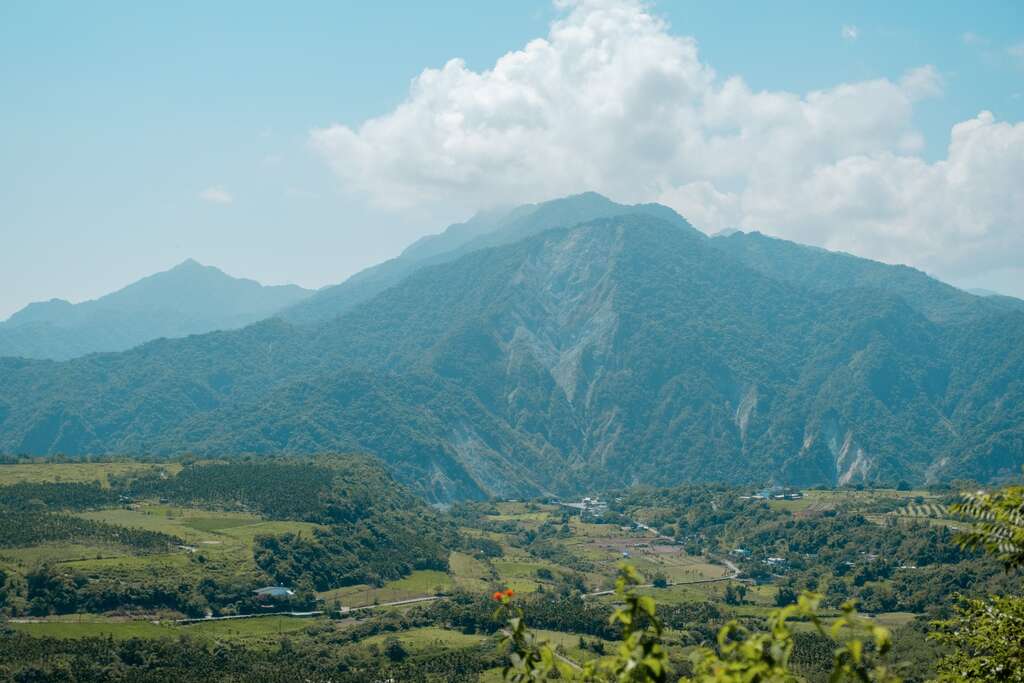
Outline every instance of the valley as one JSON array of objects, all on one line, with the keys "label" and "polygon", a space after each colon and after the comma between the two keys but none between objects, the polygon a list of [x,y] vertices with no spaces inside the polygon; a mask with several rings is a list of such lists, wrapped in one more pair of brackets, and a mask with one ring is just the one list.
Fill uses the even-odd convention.
[{"label": "valley", "polygon": [[[326,673],[357,681],[369,670],[422,671],[428,660],[454,667],[441,680],[500,680],[489,594],[509,588],[531,611],[533,623],[569,662],[582,663],[599,656],[615,637],[604,617],[615,602],[614,581],[620,563],[629,562],[648,580],[637,589],[658,599],[671,659],[680,667],[690,651],[730,618],[758,622],[793,592],[811,587],[826,594],[825,619],[838,615],[839,602],[854,595],[873,620],[894,629],[923,667],[935,656],[921,636],[927,621],[948,611],[950,571],[960,576],[959,591],[1008,590],[1015,580],[993,563],[955,548],[950,531],[963,523],[945,513],[949,490],[813,489],[794,499],[755,498],[751,488],[712,486],[607,491],[574,505],[550,500],[465,502],[434,512],[393,484],[379,483],[381,473],[371,461],[347,456],[315,460],[53,463],[0,464],[0,504],[24,523],[55,531],[20,542],[6,532],[0,552],[0,629],[21,660],[0,657],[0,672],[26,665],[36,641],[65,653],[69,663],[94,639],[112,639],[115,648],[165,648],[185,642],[190,651],[228,648],[255,668]],[[340,533],[362,537],[359,561],[350,566],[334,554]],[[377,554],[372,548],[396,548],[411,523],[432,532],[413,549]],[[148,654],[158,674],[198,680],[161,657]],[[332,490],[367,501],[365,509],[340,510]],[[58,532],[71,518],[101,525],[63,536]],[[264,586],[283,586],[286,596],[260,599],[253,592]],[[399,529],[388,520],[410,504],[417,511]],[[828,664],[809,655],[808,673]],[[307,492],[300,506],[280,502]],[[61,524],[42,525],[44,515]]]}]

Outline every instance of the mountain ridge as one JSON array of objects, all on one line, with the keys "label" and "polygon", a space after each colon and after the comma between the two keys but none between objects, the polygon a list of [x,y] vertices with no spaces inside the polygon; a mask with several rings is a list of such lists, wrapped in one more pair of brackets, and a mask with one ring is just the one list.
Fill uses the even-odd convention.
[{"label": "mountain ridge", "polygon": [[648,213],[703,235],[670,208],[656,204],[622,205],[593,191],[536,204],[528,204],[510,209],[479,213],[468,221],[450,226],[442,233],[421,238],[404,250],[400,256],[363,270],[339,284],[323,288],[309,299],[283,311],[281,316],[292,322],[304,324],[317,324],[338,316],[398,283],[421,268],[446,263],[472,252],[515,242],[551,228],[568,227],[602,217],[635,213]]},{"label": "mountain ridge", "polygon": [[312,291],[293,285],[265,286],[251,279],[235,278],[214,267],[202,265],[191,258],[169,269],[147,276],[104,296],[74,304],[62,299],[31,303],[0,323],[0,356],[15,356],[64,360],[90,353],[121,351],[159,337],[180,337],[223,329],[239,328],[275,314],[283,308],[311,295]]},{"label": "mountain ridge", "polygon": [[551,228],[512,243],[471,251],[452,261],[427,267],[315,328],[272,319],[235,331],[150,343],[129,352],[91,357],[67,363],[0,362],[0,452],[87,452],[306,453],[357,450],[381,456],[398,478],[431,500],[566,493],[602,486],[703,480],[756,481],[775,479],[795,484],[915,481],[965,475],[986,479],[1013,471],[1023,462],[1024,388],[1024,313],[983,308],[977,316],[936,320],[892,289],[856,285],[824,292],[819,285],[760,272],[695,230],[642,213],[608,217],[572,227]]}]

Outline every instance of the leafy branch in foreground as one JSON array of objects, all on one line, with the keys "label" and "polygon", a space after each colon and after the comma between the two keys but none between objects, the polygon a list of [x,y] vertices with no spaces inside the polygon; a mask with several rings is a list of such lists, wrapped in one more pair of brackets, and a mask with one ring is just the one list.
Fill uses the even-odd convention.
[{"label": "leafy branch in foreground", "polygon": [[[884,656],[891,648],[891,635],[888,629],[874,624],[858,615],[851,601],[842,606],[843,614],[827,627],[817,613],[822,597],[813,593],[802,593],[796,602],[773,612],[768,619],[768,631],[753,633],[734,621],[723,626],[718,635],[718,653],[709,648],[699,648],[690,656],[696,676],[680,680],[704,683],[737,683],[753,681],[795,681],[802,680],[792,673],[789,663],[794,648],[794,636],[786,621],[792,618],[802,618],[810,622],[819,633],[835,640],[844,633],[849,639],[834,651],[834,665],[830,681],[867,681],[896,682],[901,680],[885,666],[875,661],[875,656]],[[865,641],[873,643],[873,651],[865,645]]]},{"label": "leafy branch in foreground", "polygon": [[[775,611],[768,619],[768,632],[752,632],[733,620],[719,631],[717,650],[705,647],[697,648],[690,657],[694,676],[680,679],[681,683],[726,683],[795,682],[801,680],[789,667],[795,639],[787,621],[793,618],[801,618],[811,623],[818,632],[835,640],[842,634],[849,638],[834,651],[834,667],[830,680],[897,683],[900,679],[877,660],[891,649],[890,631],[858,616],[851,602],[843,606],[843,614],[827,626],[817,614],[821,596],[805,592],[794,604]],[[655,599],[634,592],[645,581],[631,565],[621,565],[616,584],[616,594],[622,603],[608,620],[622,629],[621,640],[614,655],[580,665],[558,654],[549,643],[532,633],[525,624],[523,610],[512,603],[512,591],[493,594],[501,604],[494,617],[505,616],[507,625],[501,645],[509,650],[509,663],[504,670],[505,679],[517,683],[555,678],[581,682],[662,683],[668,680],[668,657],[662,640],[663,628],[657,616]]]},{"label": "leafy branch in foreground", "polygon": [[[961,598],[951,619],[934,622],[930,638],[944,645],[944,654],[937,667],[940,681],[1011,681],[1024,682],[1024,596],[991,596],[985,600]],[[973,528],[956,538],[962,547],[982,549],[998,558],[1009,572],[1024,568],[1024,486],[1011,486],[992,493],[981,492],[964,494],[961,502],[950,507],[951,511],[974,520]]]},{"label": "leafy branch in foreground", "polygon": [[940,681],[1024,681],[1024,600],[1016,596],[993,596],[988,599],[963,599],[955,608],[955,614],[951,619],[933,623],[936,628],[929,637],[945,646],[944,654],[937,667]]},{"label": "leafy branch in foreground", "polygon": [[982,549],[998,558],[1009,569],[1024,567],[1024,486],[1011,486],[993,493],[981,492],[963,494],[962,502],[949,506],[952,512],[976,520],[973,528],[957,537],[961,547],[972,549]]}]

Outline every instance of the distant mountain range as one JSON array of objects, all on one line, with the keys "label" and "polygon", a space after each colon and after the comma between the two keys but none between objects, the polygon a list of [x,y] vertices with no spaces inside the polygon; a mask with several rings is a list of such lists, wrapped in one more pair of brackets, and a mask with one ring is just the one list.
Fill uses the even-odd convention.
[{"label": "distant mountain range", "polygon": [[190,259],[169,270],[145,278],[106,296],[77,304],[60,299],[30,304],[0,324],[0,356],[63,360],[101,351],[121,351],[161,337],[181,337],[218,330],[236,329],[268,317],[309,297],[313,292],[294,285],[264,286],[252,280],[234,278],[213,267],[202,265]]},{"label": "distant mountain range", "polygon": [[1024,462],[1024,302],[1007,297],[975,297],[918,272],[737,230],[709,239],[665,206],[625,207],[590,194],[484,215],[410,247],[402,256],[297,303],[275,318],[235,331],[155,341],[123,353],[97,355],[58,364],[14,359],[0,359],[0,451],[11,453],[313,453],[361,451],[379,455],[399,479],[431,500],[576,492],[601,486],[710,480],[796,484],[911,483],[954,477],[993,478],[1015,473]]}]

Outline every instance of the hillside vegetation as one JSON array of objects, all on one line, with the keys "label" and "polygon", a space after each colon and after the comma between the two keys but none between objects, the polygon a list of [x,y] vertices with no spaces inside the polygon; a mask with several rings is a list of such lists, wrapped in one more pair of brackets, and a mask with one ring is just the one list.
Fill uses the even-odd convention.
[{"label": "hillside vegetation", "polygon": [[921,483],[968,475],[982,481],[1012,475],[1024,461],[1024,312],[947,287],[918,272],[745,235],[708,239],[680,220],[664,220],[652,209],[539,232],[515,222],[483,235],[499,246],[476,249],[446,263],[418,269],[360,305],[342,305],[338,316],[314,326],[270,320],[236,331],[154,342],[124,353],[89,357],[62,364],[0,359],[0,451],[11,453],[273,454],[363,451],[380,456],[398,479],[431,500],[569,493],[630,483],[625,476],[664,486],[685,481],[775,481],[788,484]]},{"label": "hillside vegetation", "polygon": [[[734,680],[713,675],[771,665],[777,677],[756,680],[828,681],[838,652],[847,647],[845,662],[872,680],[987,680],[988,666],[1019,668],[1011,649],[1020,608],[1020,488],[971,496],[959,507],[954,489],[817,489],[791,500],[754,498],[755,487],[692,485],[601,492],[608,507],[597,510],[544,501],[467,501],[436,512],[408,495],[371,459],[353,455],[318,458],[243,458],[115,468],[112,463],[79,463],[77,474],[118,472],[106,484],[54,482],[66,465],[32,462],[36,482],[2,485],[25,477],[27,464],[0,466],[5,544],[0,549],[0,679],[47,681],[219,681],[260,680],[365,681],[371,680],[494,681],[526,673],[522,666],[559,668],[559,680],[601,680],[640,649],[660,664],[663,677],[645,665],[630,680]],[[289,587],[293,595],[258,597],[254,589],[274,585]],[[613,591],[624,560],[641,573]],[[952,527],[966,528],[974,515],[986,519],[962,537]],[[858,661],[849,643],[858,637],[864,645]],[[858,602],[862,617],[848,612],[850,599]],[[501,611],[490,596],[501,589]],[[636,611],[628,625],[621,610]]]}]

